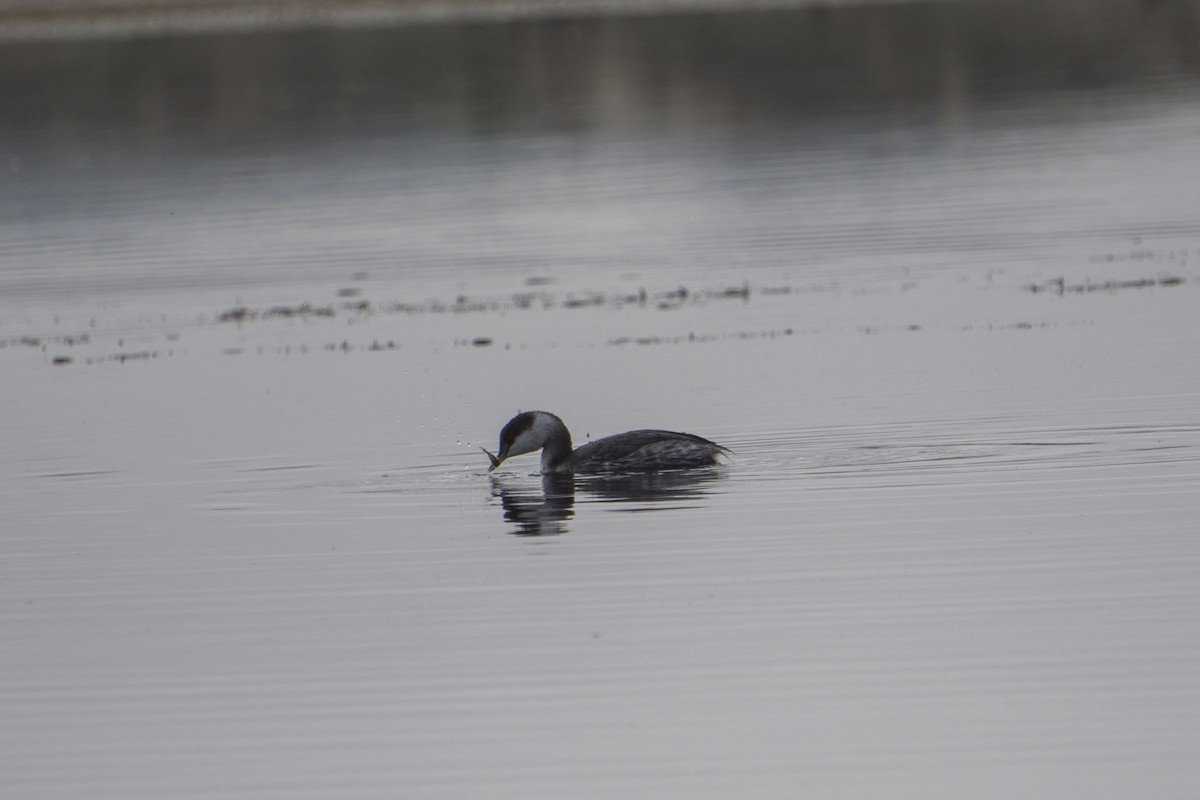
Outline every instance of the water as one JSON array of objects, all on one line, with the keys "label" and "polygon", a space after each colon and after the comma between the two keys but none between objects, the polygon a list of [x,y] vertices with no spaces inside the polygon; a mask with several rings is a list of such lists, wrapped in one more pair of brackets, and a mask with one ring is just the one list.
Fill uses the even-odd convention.
[{"label": "water", "polygon": [[[0,45],[6,180],[0,196],[0,358],[5,370],[0,462],[0,768],[6,793],[22,797],[635,796],[1176,797],[1195,793],[1198,711],[1200,367],[1196,359],[1200,178],[1193,154],[1199,116],[1195,4],[1105,5],[1101,11],[970,3],[722,15]],[[729,465],[692,474],[543,481],[529,455],[488,476],[483,453],[515,410],[541,407],[561,414],[579,441],[642,426],[687,429],[733,448]]]}]

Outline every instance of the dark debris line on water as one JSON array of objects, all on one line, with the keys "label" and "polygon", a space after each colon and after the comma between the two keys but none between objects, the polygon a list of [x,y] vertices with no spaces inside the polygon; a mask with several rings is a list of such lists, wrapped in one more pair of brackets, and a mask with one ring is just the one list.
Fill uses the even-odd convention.
[{"label": "dark debris line on water", "polygon": [[1038,284],[1030,284],[1025,288],[1034,293],[1049,292],[1061,295],[1072,293],[1084,294],[1095,292],[1113,292],[1122,290],[1180,286],[1186,281],[1178,276],[1166,275],[1161,277],[1099,282],[1087,282],[1075,284],[1067,284],[1065,278],[1061,277]]},{"label": "dark debris line on water", "polygon": [[[287,319],[334,318],[340,313],[361,314],[451,314],[482,313],[515,310],[537,310],[640,307],[667,311],[693,305],[732,300],[749,302],[753,294],[768,296],[836,292],[842,289],[838,284],[801,286],[765,286],[752,290],[747,280],[740,286],[717,289],[694,290],[684,286],[651,294],[642,288],[635,293],[569,292],[560,297],[546,291],[518,292],[506,296],[474,298],[466,295],[458,295],[453,302],[430,300],[419,302],[394,301],[375,304],[366,299],[327,305],[300,304],[293,306],[275,306],[257,309],[242,304],[216,314],[217,322],[240,324],[258,320]],[[1109,292],[1132,289],[1177,287],[1186,283],[1186,279],[1173,275],[1070,284],[1062,277],[1024,286],[1032,293],[1053,292],[1060,294],[1074,293]]]},{"label": "dark debris line on water", "polygon": [[[514,310],[540,310],[594,308],[651,307],[661,310],[669,310],[687,305],[701,305],[711,301],[732,300],[749,301],[751,294],[749,282],[744,280],[742,285],[715,290],[693,290],[683,286],[652,294],[641,288],[635,293],[569,292],[562,298],[548,291],[520,292],[496,298],[474,298],[461,294],[452,302],[429,300],[415,303],[399,301],[376,304],[363,300],[332,305],[315,305],[308,303],[292,306],[276,306],[260,309],[239,305],[221,312],[216,317],[218,322],[243,323],[258,320],[324,317],[331,318],[342,312],[365,314],[421,314],[474,313]],[[788,287],[772,287],[759,290],[764,295],[777,295],[805,291],[827,291],[831,287],[811,287],[807,290]]]},{"label": "dark debris line on water", "polygon": [[[640,287],[636,292],[605,292],[582,290],[557,293],[542,288],[493,297],[472,297],[461,293],[451,302],[435,299],[418,302],[392,301],[378,304],[358,297],[360,290],[339,290],[340,303],[278,305],[256,308],[241,304],[217,313],[213,319],[218,323],[248,324],[255,321],[336,319],[340,316],[365,317],[378,314],[433,315],[591,308],[617,309],[629,307],[665,311],[726,301],[749,303],[754,296],[772,297],[842,292],[845,288],[835,282],[805,286],[775,285],[752,288],[745,279],[741,285],[714,289],[694,289],[683,286],[652,292]],[[48,337],[27,335],[0,341],[0,349],[11,345],[40,348],[47,356],[47,363],[58,366],[157,359],[158,351],[122,352],[82,359],[54,350],[93,344],[93,337],[88,333]],[[1081,295],[1143,289],[1179,287],[1190,281],[1167,272],[1155,276],[1098,281],[1088,280],[1070,283],[1064,276],[1020,287],[1033,294]],[[771,340],[820,330],[789,327],[754,330],[737,330],[708,333],[693,331],[673,336],[621,336],[607,340],[608,346],[644,346],[691,344],[721,341]],[[401,349],[399,341],[374,339],[368,344],[355,344],[347,340],[325,344],[324,351],[393,351]],[[477,336],[452,341],[455,347],[487,348],[498,343],[490,336]],[[1020,330],[1046,326],[1026,322],[987,328]],[[239,347],[223,350],[222,355],[241,355],[246,351]],[[860,332],[870,334],[882,332],[876,327],[860,327]],[[902,327],[909,332],[924,330],[922,325],[912,324]],[[528,286],[543,286],[550,282],[530,278]],[[303,354],[310,350],[302,345],[294,349]],[[167,334],[168,341],[176,341],[179,334]],[[294,348],[285,347],[278,351],[289,355]]]}]

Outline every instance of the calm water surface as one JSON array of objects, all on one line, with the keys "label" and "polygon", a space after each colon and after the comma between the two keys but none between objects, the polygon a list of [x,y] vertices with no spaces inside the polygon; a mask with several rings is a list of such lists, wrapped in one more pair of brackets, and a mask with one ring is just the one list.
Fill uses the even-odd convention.
[{"label": "calm water surface", "polygon": [[[1185,797],[1200,789],[1200,545],[1200,362],[1197,358],[1200,232],[1200,11],[1193,2],[1101,3],[1094,9],[987,2],[750,14],[0,44],[2,188],[0,192],[0,441],[0,781],[7,796],[42,797]],[[685,429],[730,446],[730,464],[696,473],[543,480],[529,455],[488,476],[483,453],[517,409],[556,411],[580,441],[641,426]]]}]

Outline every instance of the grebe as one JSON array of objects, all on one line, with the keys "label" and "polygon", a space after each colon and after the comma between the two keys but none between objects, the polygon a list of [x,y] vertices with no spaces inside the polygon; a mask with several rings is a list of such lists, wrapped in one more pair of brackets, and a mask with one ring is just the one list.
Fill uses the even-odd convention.
[{"label": "grebe", "polygon": [[530,411],[518,414],[504,426],[500,434],[499,449],[496,455],[484,450],[491,461],[490,472],[508,458],[542,449],[540,470],[544,473],[583,473],[668,470],[712,466],[719,463],[718,458],[727,448],[693,434],[658,430],[636,430],[599,439],[572,450],[571,435],[562,420],[554,414],[543,411]]}]

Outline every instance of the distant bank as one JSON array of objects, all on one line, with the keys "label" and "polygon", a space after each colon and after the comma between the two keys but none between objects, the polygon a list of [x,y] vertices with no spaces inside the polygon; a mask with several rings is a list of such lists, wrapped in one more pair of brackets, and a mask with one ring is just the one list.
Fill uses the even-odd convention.
[{"label": "distant bank", "polygon": [[[17,0],[0,5],[0,40],[112,37],[198,32],[227,32],[269,29],[463,21],[484,21],[621,14],[652,14],[697,11],[738,11],[811,6],[864,5],[861,0]],[[904,0],[873,0],[876,4],[900,2]]]}]

